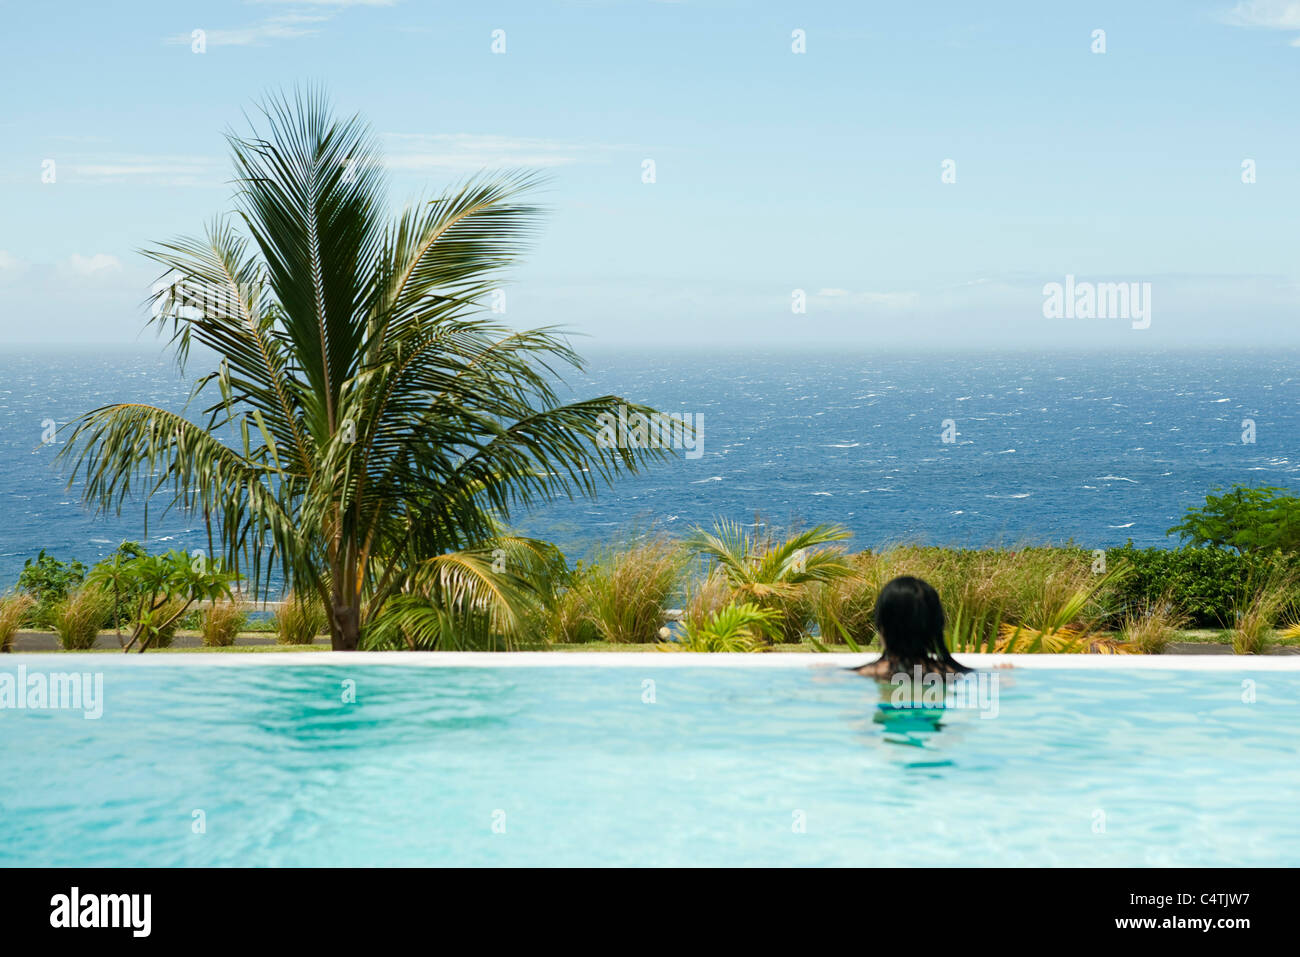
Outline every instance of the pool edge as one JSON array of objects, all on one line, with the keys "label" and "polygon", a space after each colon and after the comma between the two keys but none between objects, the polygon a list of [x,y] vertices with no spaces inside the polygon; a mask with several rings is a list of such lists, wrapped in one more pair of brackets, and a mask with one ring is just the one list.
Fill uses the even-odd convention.
[{"label": "pool edge", "polygon": [[[875,657],[874,653],[776,654],[749,654],[574,652],[329,652],[310,653],[273,652],[250,655],[210,654],[176,655],[121,655],[27,652],[0,659],[1,663],[67,670],[95,663],[97,668],[121,666],[238,667],[280,666],[322,667],[389,665],[411,667],[580,667],[667,668],[690,667],[725,668],[804,668],[856,666]],[[1063,654],[968,654],[958,656],[961,661],[977,669],[1008,665],[1018,669],[1093,670],[1300,671],[1300,656],[1255,656],[1249,655],[1169,656]]]}]

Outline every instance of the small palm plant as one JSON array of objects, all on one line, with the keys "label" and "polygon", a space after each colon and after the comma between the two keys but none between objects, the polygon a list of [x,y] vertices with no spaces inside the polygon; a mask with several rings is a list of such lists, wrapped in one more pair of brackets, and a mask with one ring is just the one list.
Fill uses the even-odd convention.
[{"label": "small palm plant", "polygon": [[823,524],[780,541],[765,533],[751,533],[738,523],[724,519],[716,522],[711,532],[697,527],[685,542],[687,548],[711,560],[727,582],[738,601],[776,612],[779,636],[786,642],[801,640],[812,614],[808,586],[817,583],[827,583],[851,574],[852,570],[841,547],[813,550],[819,546],[848,539],[852,533],[840,525]]},{"label": "small palm plant", "polygon": [[689,580],[685,589],[681,620],[683,628],[702,627],[726,606],[732,603],[733,592],[724,575],[715,568],[706,577]]},{"label": "small palm plant", "polygon": [[683,637],[679,642],[667,642],[659,646],[663,650],[711,653],[752,652],[763,650],[779,632],[780,616],[776,609],[763,608],[752,602],[731,603],[700,622],[684,622]]},{"label": "small palm plant", "polygon": [[363,646],[369,649],[445,650],[512,650],[527,641],[535,641],[547,634],[547,619],[555,613],[557,586],[568,576],[564,556],[553,544],[524,537],[500,534],[479,546],[440,555],[417,565],[405,592],[392,598],[365,638]]}]

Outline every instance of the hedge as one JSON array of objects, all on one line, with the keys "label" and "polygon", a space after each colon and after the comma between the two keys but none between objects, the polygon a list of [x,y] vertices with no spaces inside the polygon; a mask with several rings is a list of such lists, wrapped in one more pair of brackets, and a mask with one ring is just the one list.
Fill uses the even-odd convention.
[{"label": "hedge", "polygon": [[1189,547],[1166,549],[1154,547],[1135,548],[1130,540],[1125,547],[1107,550],[1107,563],[1127,562],[1133,571],[1116,586],[1115,599],[1122,606],[1141,608],[1168,593],[1176,604],[1192,617],[1193,623],[1200,627],[1229,627],[1233,621],[1235,608],[1252,587],[1260,582],[1274,563],[1287,565],[1300,577],[1300,555],[1295,553],[1281,554],[1240,553],[1215,547]]}]

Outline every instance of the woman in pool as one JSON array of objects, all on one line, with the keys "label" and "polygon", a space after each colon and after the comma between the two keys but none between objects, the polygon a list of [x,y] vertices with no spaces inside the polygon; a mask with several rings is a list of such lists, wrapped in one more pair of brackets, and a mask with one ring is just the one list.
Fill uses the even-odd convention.
[{"label": "woman in pool", "polygon": [[882,655],[877,659],[853,670],[862,675],[888,681],[896,674],[914,675],[919,667],[921,674],[953,675],[972,671],[952,658],[944,641],[945,617],[938,593],[926,582],[913,576],[902,576],[893,579],[882,588],[875,605],[874,619],[882,644]]}]

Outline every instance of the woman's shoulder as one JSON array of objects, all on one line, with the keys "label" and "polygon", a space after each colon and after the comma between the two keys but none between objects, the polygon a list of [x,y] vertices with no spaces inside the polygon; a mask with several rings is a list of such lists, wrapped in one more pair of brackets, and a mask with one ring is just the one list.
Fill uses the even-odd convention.
[{"label": "woman's shoulder", "polygon": [[[896,675],[905,675],[911,678],[916,676],[918,669],[922,675],[935,675],[957,677],[966,674],[975,674],[976,670],[963,667],[954,662],[955,667],[945,662],[929,659],[922,662],[901,662],[888,659],[883,656],[875,660],[856,667],[845,669],[860,675],[881,680],[890,680]],[[1010,664],[998,664],[996,668],[1010,668]]]},{"label": "woman's shoulder", "polygon": [[896,666],[887,661],[883,657],[874,661],[866,663],[860,666],[846,669],[862,676],[880,679],[888,679],[897,670]]}]

